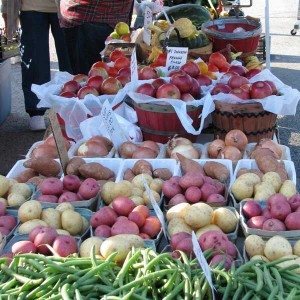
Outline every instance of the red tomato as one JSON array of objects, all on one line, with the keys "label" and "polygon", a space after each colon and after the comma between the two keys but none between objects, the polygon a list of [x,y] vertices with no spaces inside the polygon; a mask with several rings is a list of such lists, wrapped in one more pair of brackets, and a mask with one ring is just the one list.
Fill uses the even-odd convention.
[{"label": "red tomato", "polygon": [[130,59],[126,57],[121,57],[117,59],[116,60],[114,66],[115,68],[119,70],[126,67],[130,67],[130,63],[131,63]]},{"label": "red tomato", "polygon": [[93,68],[103,68],[107,71],[108,71],[110,67],[104,62],[102,61],[97,61],[99,62],[94,63],[92,67]]},{"label": "red tomato", "polygon": [[208,65],[208,71],[213,72],[219,72],[219,68],[215,65],[211,63],[206,64]]},{"label": "red tomato", "polygon": [[109,60],[115,62],[116,60],[117,59],[121,57],[125,57],[124,53],[121,51],[117,49],[116,49],[112,51],[109,56]]},{"label": "red tomato", "polygon": [[226,63],[227,65],[227,61],[224,55],[218,52],[214,52],[216,53],[212,53],[209,58],[209,63],[216,65],[218,68],[223,67]]}]

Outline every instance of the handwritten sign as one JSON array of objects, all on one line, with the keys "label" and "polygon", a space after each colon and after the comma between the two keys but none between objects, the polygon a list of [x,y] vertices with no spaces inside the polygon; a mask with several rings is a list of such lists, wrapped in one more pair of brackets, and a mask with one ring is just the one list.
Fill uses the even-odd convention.
[{"label": "handwritten sign", "polygon": [[149,47],[151,44],[151,32],[148,28],[149,25],[152,24],[153,20],[152,10],[147,6],[145,7],[144,18],[144,26],[143,39],[144,43],[148,45]]},{"label": "handwritten sign", "polygon": [[119,148],[120,145],[124,142],[128,141],[128,140],[125,135],[118,122],[111,107],[108,100],[107,99],[104,103],[100,114],[103,121],[105,127],[115,147],[115,148]]},{"label": "handwritten sign", "polygon": [[65,138],[63,137],[61,129],[58,121],[56,112],[52,109],[50,109],[48,116],[48,117],[53,135],[56,145],[60,161],[64,173],[65,175],[66,168],[69,161],[69,159],[65,141]]},{"label": "handwritten sign", "polygon": [[131,59],[131,82],[137,82],[138,80],[138,66],[136,54],[136,48],[134,48],[132,52]]},{"label": "handwritten sign", "polygon": [[155,200],[152,194],[151,190],[148,185],[146,181],[143,176],[143,181],[145,189],[146,190],[148,194],[153,208],[161,224],[163,231],[164,234],[166,239],[167,239],[167,234],[166,225],[163,213],[160,208],[156,201]]},{"label": "handwritten sign", "polygon": [[168,72],[172,72],[171,71],[180,69],[180,67],[186,63],[187,59],[188,52],[188,48],[184,47],[167,47],[167,58],[166,67]]},{"label": "handwritten sign", "polygon": [[200,246],[197,238],[194,231],[192,231],[192,238],[193,250],[200,265],[212,290],[213,299],[215,299],[214,288],[211,275],[211,271],[209,266],[203,254],[202,250]]}]

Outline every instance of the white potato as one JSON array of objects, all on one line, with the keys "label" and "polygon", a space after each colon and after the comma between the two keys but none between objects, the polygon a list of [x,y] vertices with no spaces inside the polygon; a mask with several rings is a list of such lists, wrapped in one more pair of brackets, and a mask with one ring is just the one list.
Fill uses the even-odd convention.
[{"label": "white potato", "polygon": [[[150,197],[147,191],[144,191],[143,196],[144,201],[146,205],[151,205],[151,202]],[[151,190],[152,195],[155,201],[158,202],[159,202],[161,197],[160,194],[153,190]]]},{"label": "white potato", "polygon": [[9,178],[8,180],[5,176],[1,175],[0,176],[0,197],[4,196],[7,193],[10,186],[10,185]]},{"label": "white potato", "polygon": [[265,243],[265,242],[260,236],[256,235],[250,235],[247,237],[246,238],[244,243],[246,252],[248,255],[248,256],[252,257],[256,255],[264,255]]},{"label": "white potato", "polygon": [[62,228],[63,229],[67,230],[70,234],[74,236],[79,235],[82,231],[83,224],[82,219],[80,213],[70,209],[71,210],[66,210],[61,214],[61,218]]},{"label": "white potato", "polygon": [[21,234],[29,234],[33,228],[34,228],[41,225],[42,226],[48,227],[48,224],[45,222],[39,219],[32,219],[20,225],[20,227],[18,229],[18,233]]},{"label": "white potato", "polygon": [[23,195],[26,199],[30,197],[32,193],[32,192],[28,184],[24,183],[17,183],[19,182],[15,183],[9,188],[9,194],[11,193],[15,193]]},{"label": "white potato", "polygon": [[96,237],[90,237],[83,241],[80,246],[79,251],[80,258],[81,257],[90,257],[91,255],[91,251],[93,248],[94,246],[95,251],[95,255],[101,255],[100,252],[100,248],[103,241],[101,238],[94,236]]},{"label": "white potato", "polygon": [[289,198],[297,193],[297,191],[296,186],[292,180],[285,180],[282,185],[279,191],[279,193],[280,193],[284,195],[289,199]]},{"label": "white potato", "polygon": [[239,176],[238,179],[241,180],[245,180],[247,182],[251,183],[253,185],[260,183],[261,181],[260,177],[257,174],[253,173],[248,172],[250,173],[245,173]]},{"label": "white potato", "polygon": [[144,189],[144,181],[146,181],[149,187],[153,179],[149,174],[138,174],[140,175],[136,175],[132,180],[133,181],[131,181],[134,186]]},{"label": "white potato", "polygon": [[8,206],[19,206],[26,202],[27,200],[23,195],[14,193],[10,193],[12,194],[9,194],[7,198]]},{"label": "white potato", "polygon": [[130,197],[132,194],[132,190],[133,186],[131,182],[126,180],[122,180],[122,181],[115,183],[111,191],[110,192],[112,200],[119,196]]},{"label": "white potato", "polygon": [[184,218],[185,222],[190,226],[195,229],[197,229],[212,223],[213,217],[213,211],[212,207],[205,203],[200,202],[198,203],[192,204],[191,206],[187,208]]},{"label": "white potato", "polygon": [[20,206],[18,210],[18,217],[20,222],[23,223],[30,220],[35,219],[40,219],[42,210],[42,207],[41,202],[40,202],[36,200],[30,200],[28,201],[27,201]]},{"label": "white potato", "polygon": [[293,250],[291,245],[289,241],[285,238],[281,236],[276,235],[269,239],[266,243],[264,251],[265,256],[271,261],[281,258],[287,255],[291,255],[293,254]]},{"label": "white potato", "polygon": [[181,232],[186,232],[191,234],[192,232],[192,228],[187,224],[185,222],[182,218],[172,218],[168,223],[167,228],[168,232],[171,238],[174,234]]},{"label": "white potato", "polygon": [[151,190],[153,190],[160,194],[161,194],[162,190],[162,186],[164,181],[163,180],[159,178],[154,178],[156,179],[153,179],[149,186]]},{"label": "white potato", "polygon": [[238,219],[235,213],[229,209],[225,207],[222,207],[215,209],[213,213],[213,224],[217,225],[224,233],[229,233],[233,232],[236,228],[238,223]]},{"label": "white potato", "polygon": [[190,206],[190,204],[188,203],[180,203],[176,205],[171,207],[171,208],[167,210],[166,214],[166,218],[168,222],[169,221],[174,218],[180,218],[184,219],[187,210]]},{"label": "white potato", "polygon": [[55,209],[59,211],[61,213],[66,210],[69,209],[74,210],[74,206],[69,202],[65,202],[58,204]]},{"label": "white potato", "polygon": [[278,173],[276,172],[266,172],[262,177],[262,182],[268,182],[273,186],[276,193],[278,193],[282,184],[281,179]]},{"label": "white potato", "polygon": [[231,191],[234,197],[237,201],[240,201],[246,198],[250,198],[252,197],[254,192],[254,188],[253,184],[250,183],[245,181],[238,178],[238,179],[235,180],[231,187]]},{"label": "white potato", "polygon": [[57,229],[61,229],[62,228],[61,217],[61,212],[54,208],[46,208],[42,210],[41,215],[41,220],[45,221],[49,226]]},{"label": "white potato", "polygon": [[144,200],[141,196],[137,196],[133,195],[134,196],[128,197],[137,205],[135,206],[141,205],[145,205],[145,201]]}]

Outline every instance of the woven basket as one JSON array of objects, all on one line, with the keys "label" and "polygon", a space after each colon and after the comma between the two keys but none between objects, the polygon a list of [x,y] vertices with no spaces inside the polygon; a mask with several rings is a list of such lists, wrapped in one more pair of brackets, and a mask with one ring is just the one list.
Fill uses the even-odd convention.
[{"label": "woven basket", "polygon": [[219,138],[223,139],[228,132],[233,129],[239,129],[243,131],[247,136],[249,142],[258,142],[262,138],[273,138],[274,134],[276,131],[276,125],[277,115],[273,113],[264,110],[260,103],[243,103],[235,104],[225,103],[215,100],[215,111],[212,112],[212,123],[213,125],[215,138],[219,137]]},{"label": "woven basket", "polygon": [[[159,143],[166,143],[172,137],[177,134],[177,135],[188,138],[194,143],[197,137],[197,136],[188,133],[184,128],[174,109],[171,105],[165,105],[142,103],[137,103],[133,101],[134,107],[137,114],[138,120],[138,124],[142,131],[144,140],[152,140]],[[194,128],[199,128],[201,118],[198,118],[202,111],[202,106],[196,107],[189,105],[187,108],[187,113],[192,119]]]}]

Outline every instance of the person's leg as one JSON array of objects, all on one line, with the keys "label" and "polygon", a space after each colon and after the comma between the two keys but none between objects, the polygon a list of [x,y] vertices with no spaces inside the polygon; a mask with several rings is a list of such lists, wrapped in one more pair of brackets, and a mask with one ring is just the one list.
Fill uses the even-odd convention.
[{"label": "person's leg", "polygon": [[70,73],[72,73],[73,72],[71,68],[70,59],[68,55],[67,45],[65,37],[65,34],[62,28],[60,28],[59,23],[58,17],[57,13],[49,13],[49,22],[51,26],[51,31],[54,39],[57,56],[58,57],[59,69],[61,71],[66,71]]},{"label": "person's leg", "polygon": [[105,41],[112,31],[113,33],[113,28],[107,24],[99,23],[85,23],[77,27],[78,33],[77,38],[78,36],[77,49],[77,60],[78,58],[77,64],[79,68],[78,73],[88,74],[88,72],[93,64],[94,63],[101,60],[100,52],[105,48]]},{"label": "person's leg", "polygon": [[64,34],[65,32],[65,37],[67,46],[68,56],[69,57],[72,71],[72,74],[75,75],[79,73],[78,69],[77,68],[77,64],[76,53],[75,49],[77,48],[77,44],[76,44],[78,39],[77,36],[77,27],[72,27],[70,28],[63,28]]}]

